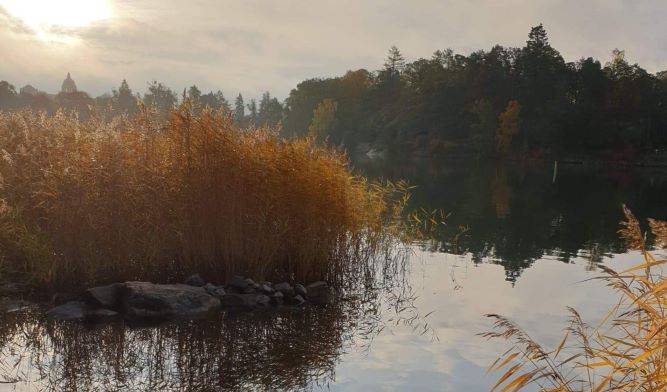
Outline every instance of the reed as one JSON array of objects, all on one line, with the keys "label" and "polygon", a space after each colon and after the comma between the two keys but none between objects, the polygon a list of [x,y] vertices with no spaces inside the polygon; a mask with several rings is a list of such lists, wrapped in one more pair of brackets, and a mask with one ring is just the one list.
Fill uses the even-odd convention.
[{"label": "reed", "polygon": [[196,271],[211,281],[224,281],[230,274],[243,274],[258,279],[293,279],[305,282],[322,279],[340,285],[369,272],[369,262],[401,231],[397,219],[407,198],[405,184],[376,184],[352,173],[344,153],[316,145],[312,139],[282,141],[272,129],[236,129],[229,114],[207,110],[196,116],[187,103],[171,113],[166,123],[147,108],[134,118],[97,116],[85,121],[61,112],[53,116],[27,111],[0,114],[0,260],[3,272],[27,278],[31,283],[45,287],[74,287],[123,280],[177,281]]},{"label": "reed", "polygon": [[[487,316],[494,320],[494,329],[481,335],[490,338],[499,338],[513,342],[513,347],[505,353],[491,366],[490,370],[503,372],[493,390],[516,391],[534,385],[541,391],[663,391],[667,389],[667,277],[662,269],[667,260],[655,256],[647,247],[644,234],[635,216],[624,206],[625,219],[619,232],[626,241],[630,249],[638,251],[643,255],[643,262],[620,273],[601,265],[603,275],[597,278],[602,280],[618,294],[619,300],[610,310],[599,326],[594,327],[587,324],[575,309],[569,309],[570,318],[566,333],[557,348],[547,349],[530,337],[527,332],[505,317],[493,314]],[[648,223],[657,247],[664,250],[667,246],[667,222],[649,219]]]}]

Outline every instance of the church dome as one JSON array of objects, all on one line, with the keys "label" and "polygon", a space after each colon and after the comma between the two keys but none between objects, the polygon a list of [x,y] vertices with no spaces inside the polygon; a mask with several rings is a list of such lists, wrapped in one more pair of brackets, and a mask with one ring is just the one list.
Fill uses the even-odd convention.
[{"label": "church dome", "polygon": [[61,92],[66,93],[70,93],[77,92],[77,88],[76,85],[69,72],[68,71],[66,79],[62,82]]}]

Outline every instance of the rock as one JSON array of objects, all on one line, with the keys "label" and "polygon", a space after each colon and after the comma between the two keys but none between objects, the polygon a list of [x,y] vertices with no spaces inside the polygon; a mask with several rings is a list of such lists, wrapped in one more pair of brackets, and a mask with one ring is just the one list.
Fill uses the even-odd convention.
[{"label": "rock", "polygon": [[204,287],[207,293],[219,299],[221,299],[226,293],[226,292],[223,286],[216,286],[210,283],[207,283]]},{"label": "rock", "polygon": [[266,306],[270,304],[270,299],[268,296],[261,294],[249,294],[227,293],[222,299],[222,306],[226,308],[237,309],[243,309],[247,310],[255,308],[259,306]]},{"label": "rock", "polygon": [[245,281],[246,282],[248,287],[250,287],[254,289],[256,289],[260,286],[253,280],[249,278],[246,278]]},{"label": "rock", "polygon": [[114,310],[118,310],[120,306],[119,293],[120,284],[111,284],[111,285],[89,288],[84,294],[84,301],[91,306],[104,308]]},{"label": "rock", "polygon": [[304,305],[306,301],[305,300],[301,295],[297,294],[297,296],[296,294],[293,300],[294,302],[297,306],[301,306]]},{"label": "rock", "polygon": [[35,304],[28,301],[7,297],[0,297],[0,312],[11,313],[20,312],[31,308],[36,306]]},{"label": "rock", "polygon": [[256,292],[255,288],[248,286],[241,292],[244,294],[255,294]]},{"label": "rock", "polygon": [[307,290],[303,285],[299,284],[295,284],[294,286],[294,290],[296,295],[300,295],[302,298],[306,298],[307,296]]},{"label": "rock", "polygon": [[269,296],[273,294],[275,292],[271,285],[267,283],[263,283],[259,285],[258,290],[259,292]]},{"label": "rock", "polygon": [[51,319],[58,320],[73,320],[84,319],[86,316],[87,308],[85,302],[76,301],[72,301],[56,307],[50,310],[46,314],[46,316]]},{"label": "rock", "polygon": [[87,310],[85,316],[85,320],[89,322],[99,323],[103,323],[115,321],[119,320],[122,318],[121,314],[115,311],[107,309],[90,309],[92,310]]},{"label": "rock", "polygon": [[249,286],[245,279],[241,276],[234,276],[230,279],[229,283],[229,287],[240,292],[242,292]]},{"label": "rock", "polygon": [[307,299],[311,302],[318,304],[326,304],[330,303],[331,299],[331,293],[328,286],[326,282],[320,281],[311,284],[306,287],[307,293]]},{"label": "rock", "polygon": [[81,299],[78,295],[70,293],[55,293],[52,297],[52,301],[55,306],[56,304],[56,306],[65,304],[69,302],[73,302],[80,301]]},{"label": "rock", "polygon": [[278,291],[279,292],[275,292],[270,298],[271,298],[271,303],[275,305],[281,305],[284,301],[284,297],[283,293]]},{"label": "rock", "polygon": [[184,283],[187,285],[198,287],[204,287],[206,283],[202,277],[198,274],[195,274],[190,276],[186,279]]},{"label": "rock", "polygon": [[295,293],[294,288],[288,283],[287,282],[283,282],[283,283],[276,284],[274,287],[275,291],[278,291],[282,293],[286,298],[290,298],[294,297]]},{"label": "rock", "polygon": [[155,320],[199,318],[220,308],[221,304],[219,299],[209,294],[204,288],[181,284],[162,285],[145,282],[127,282],[122,285],[121,294],[122,307],[125,313],[125,317],[130,320]]}]

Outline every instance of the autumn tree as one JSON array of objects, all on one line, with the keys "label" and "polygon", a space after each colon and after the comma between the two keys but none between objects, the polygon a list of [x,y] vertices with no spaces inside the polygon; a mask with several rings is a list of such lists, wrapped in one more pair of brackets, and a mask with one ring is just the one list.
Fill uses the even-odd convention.
[{"label": "autumn tree", "polygon": [[520,131],[520,117],[521,107],[518,101],[512,99],[508,104],[504,112],[501,113],[498,119],[498,123],[499,125],[496,132],[496,152],[500,155],[507,155],[511,150],[513,138]]},{"label": "autumn tree", "polygon": [[324,99],[317,107],[314,111],[312,121],[309,130],[309,135],[316,138],[320,142],[324,141],[336,125],[336,115],[338,108],[338,103],[331,99]]}]

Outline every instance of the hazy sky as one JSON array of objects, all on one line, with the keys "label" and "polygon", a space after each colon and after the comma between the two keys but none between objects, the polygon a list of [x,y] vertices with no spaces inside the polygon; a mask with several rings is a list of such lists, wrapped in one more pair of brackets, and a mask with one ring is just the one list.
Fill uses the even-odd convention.
[{"label": "hazy sky", "polygon": [[7,79],[19,87],[27,83],[49,92],[56,92],[67,72],[71,72],[80,89],[96,95],[109,91],[125,77],[133,89],[144,92],[148,80],[157,79],[178,90],[195,83],[204,91],[222,89],[229,99],[239,92],[256,97],[266,89],[283,99],[301,79],[340,75],[349,69],[381,67],[388,47],[397,45],[408,60],[429,56],[437,49],[451,48],[463,54],[479,49],[487,49],[497,43],[507,46],[523,46],[531,26],[544,22],[553,44],[569,62],[588,55],[606,62],[615,47],[625,49],[628,60],[639,63],[652,72],[667,68],[667,0],[327,0],[189,0],[0,0],[0,79]]}]

